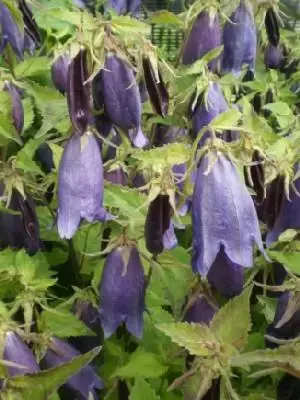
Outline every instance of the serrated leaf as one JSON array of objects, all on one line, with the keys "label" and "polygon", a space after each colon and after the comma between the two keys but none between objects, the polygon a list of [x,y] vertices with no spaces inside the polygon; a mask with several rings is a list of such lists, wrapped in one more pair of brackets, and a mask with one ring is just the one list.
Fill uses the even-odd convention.
[{"label": "serrated leaf", "polygon": [[164,374],[168,370],[168,366],[163,365],[156,354],[147,352],[141,348],[139,348],[131,355],[127,363],[123,366],[117,369],[114,373],[112,377],[131,378],[137,377],[138,378],[156,378]]},{"label": "serrated leaf", "polygon": [[42,175],[44,175],[44,174],[39,167],[33,160],[33,158],[37,149],[43,142],[43,138],[39,138],[41,139],[30,139],[17,154],[16,159],[16,166],[26,172],[30,172],[35,173]]},{"label": "serrated leaf", "polygon": [[12,389],[21,395],[22,400],[45,400],[53,392],[64,383],[65,383],[68,378],[76,373],[85,366],[89,364],[100,352],[101,348],[97,347],[85,354],[73,358],[71,361],[50,369],[35,374],[23,376],[18,376],[6,379],[6,389]]},{"label": "serrated leaf", "polygon": [[283,370],[291,373],[299,378],[300,378],[300,343],[292,343],[294,344],[283,345],[275,349],[256,350],[256,351],[244,353],[231,358],[231,365],[234,367],[239,367],[243,368],[248,367],[252,365],[258,364],[264,366],[269,365],[273,367],[277,367]]},{"label": "serrated leaf", "polygon": [[149,383],[144,380],[145,379],[139,379],[139,378],[135,380],[135,383],[131,391],[129,398],[131,400],[159,400],[160,398],[155,392]]},{"label": "serrated leaf", "polygon": [[128,17],[130,16],[125,16],[113,15],[112,18],[111,22],[112,28],[117,30],[120,34],[124,34],[129,35],[133,33],[138,33],[146,36],[150,34],[151,30],[149,25],[145,23],[134,18]]},{"label": "serrated leaf", "polygon": [[273,103],[269,103],[263,106],[263,109],[269,110],[275,114],[282,116],[289,116],[292,114],[291,110],[287,104],[283,102],[277,102]]},{"label": "serrated leaf", "polygon": [[147,151],[143,150],[137,150],[133,152],[132,157],[140,161],[140,168],[142,169],[155,168],[156,170],[161,169],[167,166],[170,167],[176,164],[180,164],[185,163],[188,161],[190,154],[190,147],[182,143],[174,143],[158,148],[152,149]]},{"label": "serrated leaf", "polygon": [[17,144],[22,145],[22,141],[19,136],[11,120],[6,117],[8,116],[2,115],[0,113],[0,143],[6,144],[11,140],[12,140],[17,143]]},{"label": "serrated leaf", "polygon": [[268,253],[272,259],[282,264],[289,270],[293,273],[300,275],[300,252],[285,252],[273,251],[269,250]]},{"label": "serrated leaf", "polygon": [[205,325],[192,323],[178,322],[179,323],[165,324],[161,324],[157,325],[157,328],[164,332],[167,335],[178,345],[187,349],[191,355],[195,355],[205,357],[213,354],[213,344],[216,343],[216,339],[213,334],[209,327]]},{"label": "serrated leaf", "polygon": [[63,152],[63,148],[60,146],[54,143],[49,143],[49,146],[52,152],[53,160],[54,165],[56,170],[58,170],[59,165]]},{"label": "serrated leaf", "polygon": [[209,125],[212,129],[224,131],[222,130],[232,130],[237,127],[238,122],[241,117],[241,113],[237,110],[236,109],[232,109],[230,110],[218,115],[219,116],[215,117]]},{"label": "serrated leaf", "polygon": [[221,343],[230,344],[239,349],[244,347],[247,337],[251,327],[250,305],[249,302],[252,289],[251,285],[238,296],[229,301],[215,314],[210,326],[213,333],[219,340]]},{"label": "serrated leaf", "polygon": [[24,78],[33,77],[38,75],[43,74],[50,69],[50,62],[49,58],[45,57],[30,57],[16,66],[14,71],[16,76],[16,78]]},{"label": "serrated leaf", "polygon": [[88,328],[85,324],[78,319],[72,314],[63,312],[59,310],[53,309],[53,312],[47,310],[42,313],[40,317],[40,322],[45,326],[51,331],[53,335],[63,338],[66,338],[72,336],[76,337],[79,336],[95,336],[95,333]]},{"label": "serrated leaf", "polygon": [[152,14],[148,19],[147,22],[150,24],[161,24],[165,25],[168,24],[172,25],[176,25],[179,27],[183,25],[182,21],[178,16],[171,12],[166,10],[160,10],[162,11],[157,11]]},{"label": "serrated leaf", "polygon": [[35,116],[32,101],[29,97],[26,98],[22,100],[22,101],[24,112],[24,126],[23,130],[24,132],[31,127],[34,121],[34,118]]}]

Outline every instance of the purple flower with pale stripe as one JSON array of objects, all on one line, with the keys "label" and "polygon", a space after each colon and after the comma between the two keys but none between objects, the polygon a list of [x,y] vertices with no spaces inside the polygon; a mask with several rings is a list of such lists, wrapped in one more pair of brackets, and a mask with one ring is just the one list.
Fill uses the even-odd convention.
[{"label": "purple flower with pale stripe", "polygon": [[219,253],[223,250],[230,263],[249,268],[253,266],[253,249],[255,242],[260,250],[265,255],[257,217],[253,201],[244,183],[241,179],[236,168],[230,159],[221,153],[208,153],[202,158],[198,167],[196,181],[194,189],[192,207],[193,243],[192,265],[194,272],[198,272],[203,276],[207,276]]},{"label": "purple flower with pale stripe", "polygon": [[121,246],[116,248],[107,256],[100,286],[100,307],[101,321],[105,338],[109,338],[124,321],[129,332],[138,338],[142,337],[143,327],[143,313],[145,306],[145,279],[143,267],[137,248],[133,246]]},{"label": "purple flower with pale stripe", "polygon": [[103,207],[103,165],[99,147],[97,141],[89,132],[81,137],[78,133],[74,133],[68,141],[63,153],[59,168],[58,179],[58,217],[57,224],[60,237],[69,239],[74,235],[78,228],[82,218],[90,222],[97,220],[103,221],[112,218]]}]

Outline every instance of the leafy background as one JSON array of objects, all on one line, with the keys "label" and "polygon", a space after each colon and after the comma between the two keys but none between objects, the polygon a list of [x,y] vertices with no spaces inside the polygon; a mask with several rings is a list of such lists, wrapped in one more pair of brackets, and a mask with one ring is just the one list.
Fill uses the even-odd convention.
[{"label": "leafy background", "polygon": [[[220,309],[209,326],[182,323],[182,314],[187,301],[196,288],[205,293],[210,291],[206,282],[193,275],[190,266],[191,220],[189,215],[180,219],[185,228],[176,230],[180,242],[176,249],[162,253],[155,262],[146,250],[143,233],[149,197],[133,187],[123,187],[106,182],[105,187],[104,205],[119,216],[119,220],[103,224],[83,222],[71,241],[60,240],[55,224],[57,204],[56,191],[57,173],[65,139],[70,136],[71,126],[66,99],[54,88],[51,78],[51,65],[55,56],[71,46],[73,53],[81,42],[91,50],[98,44],[98,64],[93,64],[95,73],[103,62],[100,16],[95,18],[86,10],[81,12],[68,0],[41,0],[30,3],[43,37],[43,46],[32,55],[17,63],[12,54],[1,60],[0,81],[11,80],[24,90],[22,102],[25,112],[25,122],[22,134],[18,135],[9,119],[11,105],[4,92],[0,92],[0,117],[1,171],[14,171],[35,199],[40,228],[40,238],[46,244],[43,250],[31,256],[24,250],[3,249],[0,253],[0,268],[1,330],[5,330],[7,321],[13,321],[19,328],[39,359],[45,350],[45,338],[53,336],[69,340],[81,336],[88,344],[95,333],[72,312],[74,301],[81,298],[98,306],[99,290],[105,255],[99,254],[105,230],[109,225],[112,236],[117,236],[126,225],[130,237],[137,240],[146,274],[152,268],[151,280],[147,291],[143,338],[138,342],[122,329],[115,335],[104,342],[101,332],[97,337],[98,347],[60,367],[34,375],[7,378],[5,388],[1,392],[1,399],[58,398],[57,389],[76,371],[93,360],[95,368],[104,381],[105,387],[99,394],[99,398],[109,399],[152,400],[201,399],[209,387],[221,376],[221,399],[276,399],[276,386],[285,372],[300,378],[299,342],[285,343],[277,349],[265,349],[265,332],[275,315],[276,299],[263,287],[273,267],[257,255],[254,268],[246,273],[244,292],[230,301],[212,293],[218,298]],[[243,124],[236,126],[241,114],[233,110],[214,120],[211,126],[218,131],[238,129],[247,133],[253,147],[257,146],[280,167],[280,172],[289,176],[291,166],[299,159],[299,96],[290,90],[291,85],[299,81],[299,72],[295,71],[289,78],[277,71],[264,69],[262,53],[259,46],[258,50],[255,82],[243,82],[226,75],[219,80],[229,101],[236,102],[231,90],[234,85],[241,85],[248,92],[240,101],[244,106]],[[188,67],[176,66],[177,50],[165,48],[164,42],[154,42],[161,45],[157,50],[171,97],[169,115],[164,119],[155,115],[149,103],[143,104],[143,130],[150,138],[152,123],[191,127],[185,113],[187,100],[196,87],[201,91],[204,81],[200,62]],[[160,149],[135,150],[125,140],[120,147],[116,160],[105,165],[106,170],[129,160],[128,175],[137,168],[152,175],[154,165],[160,171],[182,162],[193,163],[193,151],[185,142],[168,145]],[[155,24],[163,29],[182,32],[189,22],[189,13],[174,14],[170,3],[169,11],[149,12],[144,22],[125,17],[112,16],[111,25],[127,47],[131,45],[129,37],[140,33],[151,38],[151,26]],[[281,289],[298,293],[300,268],[298,231],[288,231],[268,252],[271,261],[281,263],[289,273]],[[56,168],[46,175],[35,153],[42,143],[48,143]],[[253,112],[249,102],[259,93],[263,98],[271,88],[275,101],[264,106],[268,113],[258,115]],[[294,56],[300,56],[299,33],[281,29],[283,40],[292,47]],[[247,157],[246,148],[242,146],[231,150],[242,163]],[[259,9],[255,18],[262,41],[266,40]],[[195,356],[191,374],[187,373],[186,360],[188,354]],[[238,3],[223,3],[224,14],[228,16]],[[45,192],[52,184],[54,196],[49,205],[45,201]],[[185,195],[192,194],[192,188],[186,185]],[[89,33],[98,29],[97,40]],[[270,178],[279,171],[270,170]],[[155,191],[155,181],[153,177],[151,189]],[[288,131],[291,135],[289,140],[284,136]],[[33,334],[32,323],[38,327]],[[258,276],[264,279],[257,285]],[[5,201],[0,206],[4,213]]]}]

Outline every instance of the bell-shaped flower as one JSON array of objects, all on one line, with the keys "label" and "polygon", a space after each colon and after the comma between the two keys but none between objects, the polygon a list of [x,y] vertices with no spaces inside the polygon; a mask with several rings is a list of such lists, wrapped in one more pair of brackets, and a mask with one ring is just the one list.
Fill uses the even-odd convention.
[{"label": "bell-shaped flower", "polygon": [[[221,42],[222,40],[220,23],[218,13],[214,10],[203,10],[197,17],[191,29],[188,34],[184,44],[182,55],[182,62],[186,65],[192,64],[203,57],[207,53],[221,46]],[[209,69],[216,72],[218,59],[213,59],[208,65]]]},{"label": "bell-shaped flower", "polygon": [[218,311],[218,305],[211,299],[205,295],[202,294],[192,299],[184,315],[184,321],[188,322],[199,323],[208,325],[213,318],[215,313]]},{"label": "bell-shaped flower", "polygon": [[283,52],[283,48],[279,45],[277,47],[271,44],[267,44],[269,45],[265,48],[264,57],[264,62],[267,68],[274,69],[279,69],[282,67],[284,58]]},{"label": "bell-shaped flower", "polygon": [[222,60],[222,71],[226,73],[230,72],[235,75],[240,75],[243,64],[247,64],[250,70],[254,71],[256,55],[257,37],[252,8],[251,4],[246,0],[241,0],[239,5],[233,13],[230,18],[225,24],[223,32],[223,40],[224,48]]},{"label": "bell-shaped flower", "polygon": [[23,60],[24,54],[24,33],[21,32],[10,11],[8,7],[1,2],[0,3],[0,24],[1,28],[0,53],[1,55],[8,43],[12,47],[13,51],[20,60]]},{"label": "bell-shaped flower", "polygon": [[105,264],[100,287],[100,307],[101,321],[105,338],[110,337],[116,330],[121,323],[124,322],[129,332],[138,338],[142,337],[143,327],[143,313],[145,305],[145,279],[143,267],[137,248],[129,245],[115,248],[107,257]]},{"label": "bell-shaped flower", "polygon": [[51,72],[52,80],[56,88],[63,94],[65,94],[67,87],[68,74],[69,66],[71,61],[67,54],[62,54],[64,55],[59,56],[52,65],[51,68]]},{"label": "bell-shaped flower", "polygon": [[[87,400],[91,398],[90,395],[96,396],[95,389],[99,390],[103,388],[103,382],[96,373],[91,365],[87,365],[68,379],[64,386],[72,392],[75,397],[71,398],[79,398],[83,400]],[[62,364],[70,362],[73,358],[81,355],[82,354],[68,343],[60,339],[53,337],[51,341],[51,344],[47,350],[41,364],[43,369],[47,369],[55,367]]]},{"label": "bell-shaped flower", "polygon": [[23,341],[18,334],[12,331],[8,331],[6,334],[4,349],[2,358],[7,361],[14,363],[17,366],[7,366],[8,375],[13,376],[29,374],[37,373],[40,369],[35,358],[33,353],[27,345]]},{"label": "bell-shaped flower", "polygon": [[[278,240],[279,236],[287,229],[300,229],[300,197],[291,186],[289,192],[290,198],[289,200],[283,193],[284,198],[282,201],[281,208],[277,217],[274,225],[267,235],[266,239],[266,243],[268,247],[274,242]],[[296,189],[299,193],[300,187],[300,177],[294,183]]]},{"label": "bell-shaped flower", "polygon": [[4,90],[8,91],[11,97],[12,105],[12,121],[18,133],[21,134],[23,129],[24,123],[24,110],[20,94],[16,87],[11,83],[10,82],[6,82],[4,86]]},{"label": "bell-shaped flower", "polygon": [[253,201],[233,162],[224,154],[217,152],[211,152],[203,156],[198,167],[196,182],[194,188],[192,204],[193,244],[192,265],[194,272],[198,272],[203,276],[207,275],[218,255],[224,247],[224,252],[231,263],[244,267],[253,267],[253,249],[255,242],[260,251],[264,253],[263,245],[257,217]]},{"label": "bell-shaped flower", "polygon": [[78,133],[73,134],[65,146],[59,167],[58,180],[58,215],[57,224],[60,237],[70,239],[75,233],[79,225],[82,218],[90,222],[97,220],[103,221],[110,218],[103,206],[103,165],[99,147],[97,142],[93,135],[88,132],[81,137]]},{"label": "bell-shaped flower", "polygon": [[[197,104],[192,116],[193,135],[195,139],[202,128],[206,126],[216,117],[220,114],[229,110],[228,105],[222,93],[220,86],[217,82],[209,82],[207,93],[202,95],[198,100],[198,104]],[[208,133],[204,133],[201,139],[200,144],[201,146],[205,142],[208,137]]]},{"label": "bell-shaped flower", "polygon": [[114,169],[109,171],[105,171],[104,174],[104,179],[114,184],[119,185],[126,186],[128,181],[128,180],[127,176],[125,172],[121,167],[118,167]]}]

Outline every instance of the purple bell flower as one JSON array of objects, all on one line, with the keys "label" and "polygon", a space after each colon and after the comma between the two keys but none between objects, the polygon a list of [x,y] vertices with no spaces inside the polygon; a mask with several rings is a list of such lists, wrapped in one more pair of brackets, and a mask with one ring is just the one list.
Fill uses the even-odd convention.
[{"label": "purple bell flower", "polygon": [[[184,44],[182,59],[183,64],[188,65],[192,64],[203,57],[207,53],[212,50],[221,46],[221,29],[218,15],[216,11],[212,12],[205,10],[199,14],[190,31]],[[208,65],[209,69],[213,71],[217,71],[218,59],[213,59]]]},{"label": "purple bell flower", "polygon": [[129,332],[138,338],[142,337],[143,327],[143,313],[145,305],[145,279],[143,267],[137,248],[129,246],[120,246],[115,249],[107,256],[100,286],[100,306],[101,320],[105,338],[110,337],[116,330],[121,323],[124,322]]},{"label": "purple bell flower", "polygon": [[24,110],[19,91],[16,88],[12,83],[8,82],[6,82],[4,86],[4,90],[8,91],[11,97],[12,103],[12,120],[15,127],[18,133],[21,134],[23,130],[24,122]]},{"label": "purple bell flower", "polygon": [[[95,389],[99,390],[103,388],[103,383],[96,373],[91,365],[89,365],[84,367],[78,372],[68,379],[64,386],[71,390],[76,396],[81,396],[80,399],[85,400],[90,399],[89,394],[91,393],[95,395]],[[76,357],[82,354],[69,344],[62,340],[53,336],[51,346],[47,350],[42,362],[43,369],[52,368],[70,361],[75,357]]]},{"label": "purple bell flower", "polygon": [[[216,117],[220,114],[229,110],[228,105],[222,93],[220,86],[217,82],[210,82],[209,85],[207,95],[207,105],[204,101],[204,96],[200,96],[202,97],[195,109],[192,116],[193,135],[195,139],[199,132],[203,127],[207,125]],[[203,145],[209,136],[209,133],[204,133],[199,144],[200,146]]]},{"label": "purple bell flower", "polygon": [[85,134],[81,137],[78,133],[74,133],[66,144],[59,167],[58,180],[58,217],[57,224],[60,237],[70,239],[75,233],[79,225],[82,218],[90,222],[97,220],[103,221],[112,218],[103,207],[103,165],[99,147],[95,138],[89,133]]},{"label": "purple bell flower", "polygon": [[19,375],[31,374],[39,372],[40,369],[37,363],[33,353],[27,345],[25,344],[17,333],[10,331],[6,332],[6,338],[3,355],[3,359],[14,363],[20,365],[20,368],[11,366],[6,367],[9,375],[11,377]]},{"label": "purple bell flower", "polygon": [[194,300],[188,308],[184,316],[184,321],[191,323],[196,323],[208,325],[211,321],[218,310],[219,306],[210,299],[205,295],[201,294],[196,298]]},{"label": "purple bell flower", "polygon": [[223,40],[224,48],[222,60],[222,71],[226,73],[230,72],[235,75],[239,75],[241,71],[243,64],[247,64],[252,72],[254,70],[256,54],[256,44],[257,40],[256,33],[256,29],[251,5],[245,0],[241,0],[239,5],[230,18],[231,21],[227,21],[224,27],[223,34]]},{"label": "purple bell flower", "polygon": [[274,69],[279,69],[282,67],[283,63],[283,57],[284,59],[283,50],[282,48],[279,44],[277,47],[271,44],[267,44],[269,45],[265,48],[264,57],[264,62],[267,68]]},{"label": "purple bell flower", "polygon": [[[289,302],[291,295],[289,292],[284,292],[277,301],[277,305],[275,314],[273,322],[269,325],[266,332],[268,335],[278,339],[282,339],[286,340],[295,338],[299,336],[300,330],[300,308],[291,316],[289,320],[283,323],[280,321],[283,317]],[[277,344],[267,340],[267,346],[273,348],[278,346]],[[281,326],[278,326],[279,321]]]},{"label": "purple bell flower", "polygon": [[[202,158],[198,167],[196,181],[194,189],[192,204],[193,246],[192,262],[193,272],[198,272],[203,276],[207,276],[218,255],[224,247],[224,252],[231,263],[244,267],[253,267],[253,247],[255,242],[260,251],[265,254],[257,217],[253,201],[245,185],[242,181],[232,161],[222,154],[208,153]],[[210,166],[212,160],[215,156],[214,165]],[[207,173],[209,165],[211,170]]]},{"label": "purple bell flower", "polygon": [[104,179],[114,184],[119,185],[126,186],[128,182],[128,180],[127,176],[125,172],[122,168],[117,168],[111,171],[105,171],[104,174]]},{"label": "purple bell flower", "polygon": [[0,52],[1,55],[8,43],[9,43],[17,57],[21,60],[23,60],[24,54],[24,33],[25,32],[21,33],[18,26],[14,20],[10,11],[4,4],[0,2],[0,17],[1,33]]},{"label": "purple bell flower", "polygon": [[[300,198],[295,192],[291,186],[290,191],[290,200],[287,199],[285,195],[284,196],[279,214],[276,219],[275,223],[272,229],[268,233],[266,239],[266,243],[268,247],[273,243],[277,241],[279,237],[285,230],[290,229],[300,229]],[[300,191],[300,177],[294,183],[295,186],[298,192]]]},{"label": "purple bell flower", "polygon": [[230,261],[226,254],[224,250],[224,246],[221,246],[221,248],[207,275],[208,282],[224,297],[231,298],[238,295],[242,292],[243,288],[244,280],[244,267]]},{"label": "purple bell flower", "polygon": [[68,72],[69,66],[71,61],[67,54],[62,54],[52,65],[51,70],[52,80],[56,88],[58,89],[60,93],[65,94],[67,87]]}]

